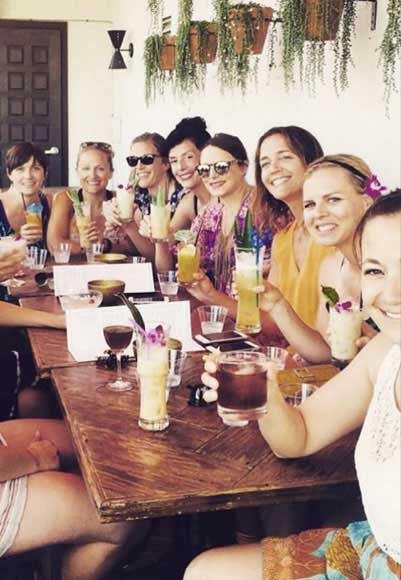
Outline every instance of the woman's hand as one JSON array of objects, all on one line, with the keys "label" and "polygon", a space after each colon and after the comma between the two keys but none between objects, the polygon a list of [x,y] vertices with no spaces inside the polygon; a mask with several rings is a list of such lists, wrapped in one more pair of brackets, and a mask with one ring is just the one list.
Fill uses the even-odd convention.
[{"label": "woman's hand", "polygon": [[32,244],[37,242],[41,240],[43,236],[43,230],[41,225],[31,223],[27,223],[22,225],[20,229],[20,235],[28,244]]},{"label": "woman's hand", "polygon": [[378,334],[376,330],[375,330],[365,321],[363,321],[362,326],[362,336],[356,340],[356,345],[358,349],[359,350],[360,350],[365,346],[369,343],[368,342]]},{"label": "woman's hand", "polygon": [[140,235],[144,237],[149,239],[152,237],[151,232],[151,220],[149,215],[143,215],[139,225],[139,231]]},{"label": "woman's hand", "polygon": [[213,353],[205,357],[205,365],[204,367],[206,372],[202,372],[201,379],[202,383],[210,388],[203,395],[204,400],[209,403],[216,401],[218,397],[218,392],[219,384],[217,380],[213,375],[217,370],[217,360],[219,351],[216,348],[216,353]]},{"label": "woman's hand", "polygon": [[197,299],[202,302],[209,302],[215,291],[215,289],[211,281],[208,277],[203,271],[199,271],[193,275],[193,284],[185,289],[193,296]]},{"label": "woman's hand", "polygon": [[21,254],[20,249],[11,249],[3,252],[0,259],[0,282],[7,280],[23,268],[23,264],[21,260]]},{"label": "woman's hand", "polygon": [[264,280],[263,285],[258,286],[253,289],[259,296],[259,308],[264,311],[271,313],[273,310],[280,302],[284,301],[284,297],[279,289],[268,281],[269,280]]},{"label": "woman's hand", "polygon": [[98,243],[101,238],[101,236],[97,225],[95,221],[91,221],[86,227],[85,225],[85,238],[91,243]]},{"label": "woman's hand", "polygon": [[60,467],[60,462],[59,453],[57,448],[52,441],[46,440],[42,440],[40,432],[37,431],[33,440],[27,448],[28,452],[33,456],[36,465],[37,471],[58,470]]}]

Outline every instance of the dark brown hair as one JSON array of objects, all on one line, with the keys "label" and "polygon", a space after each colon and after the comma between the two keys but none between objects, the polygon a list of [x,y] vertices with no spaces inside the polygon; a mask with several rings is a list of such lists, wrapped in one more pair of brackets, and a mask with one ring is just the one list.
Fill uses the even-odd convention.
[{"label": "dark brown hair", "polygon": [[48,159],[43,150],[38,146],[30,142],[22,142],[14,145],[7,151],[5,161],[8,175],[18,167],[22,166],[32,158],[41,166],[46,174],[48,167]]},{"label": "dark brown hair", "polygon": [[180,144],[185,140],[189,140],[200,150],[211,137],[211,136],[207,130],[206,122],[201,116],[195,116],[197,117],[186,118],[182,119],[169,134],[166,140],[168,154],[172,148]]},{"label": "dark brown hair", "polygon": [[274,198],[262,182],[260,162],[260,152],[263,142],[269,137],[278,134],[282,135],[286,141],[291,151],[302,160],[306,168],[310,163],[323,156],[323,150],[318,140],[308,131],[300,127],[294,126],[279,126],[271,128],[267,131],[259,138],[255,155],[255,180],[258,193],[257,198],[257,202],[260,206],[259,211],[264,214],[268,213],[270,216],[270,225],[273,229],[278,230],[292,220],[293,217],[287,205],[283,202]]},{"label": "dark brown hair", "polygon": [[239,138],[235,136],[223,133],[217,133],[204,144],[202,150],[208,146],[214,146],[219,148],[227,152],[233,156],[237,160],[244,164],[248,164],[248,156],[245,148],[243,144]]}]

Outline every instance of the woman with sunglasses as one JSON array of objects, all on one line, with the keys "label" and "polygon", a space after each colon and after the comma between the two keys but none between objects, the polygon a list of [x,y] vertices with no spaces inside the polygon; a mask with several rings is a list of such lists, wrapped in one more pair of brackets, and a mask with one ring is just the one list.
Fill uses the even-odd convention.
[{"label": "woman with sunglasses", "polygon": [[[48,167],[48,160],[42,149],[28,141],[13,145],[6,153],[6,169],[11,185],[8,191],[2,193],[0,203],[0,237],[7,236],[22,236],[30,246],[34,244],[44,248],[46,240],[46,232],[50,214],[50,201],[42,191]],[[36,213],[41,215],[40,221],[31,222],[27,216],[27,208],[34,206]]]},{"label": "woman with sunglasses", "polygon": [[[85,237],[91,243],[102,242],[106,251],[112,251],[112,242],[105,235],[105,221],[102,211],[103,202],[112,199],[114,193],[106,188],[113,173],[113,161],[114,153],[109,143],[97,142],[83,142],[79,148],[76,169],[80,184],[78,195],[80,201],[88,203],[90,210],[90,222],[85,231]],[[63,191],[56,194],[53,205],[53,210],[49,224],[47,240],[50,250],[54,251],[60,243],[66,242],[71,244],[71,253],[78,255],[82,251],[79,239],[79,234],[73,204],[68,191]],[[123,246],[122,250],[128,250],[130,245],[126,240],[118,244]]]},{"label": "woman with sunglasses", "polygon": [[128,164],[132,169],[129,179],[130,184],[135,185],[135,196],[136,210],[134,214],[134,218],[131,222],[125,223],[120,219],[117,203],[113,206],[111,215],[108,219],[107,227],[111,230],[123,231],[129,238],[139,254],[150,259],[154,258],[155,249],[154,245],[140,228],[142,218],[150,214],[151,196],[156,194],[162,187],[166,193],[166,201],[170,204],[171,214],[173,215],[183,195],[182,189],[172,177],[168,160],[165,138],[157,133],[143,133],[132,140],[130,154],[126,159]]},{"label": "woman with sunglasses", "polygon": [[[272,128],[262,135],[258,142],[255,158],[257,195],[252,209],[266,227],[270,227],[275,235],[271,251],[271,260],[269,280],[278,287],[297,314],[309,326],[314,327],[320,298],[318,283],[318,276],[322,260],[336,250],[320,246],[310,238],[308,231],[304,228],[303,215],[302,186],[308,164],[322,156],[323,152],[319,143],[313,135],[304,129],[294,126]],[[236,301],[218,293],[203,272],[197,276],[198,284],[193,291],[202,302],[222,304],[228,308],[231,316],[236,316]],[[265,334],[282,337],[281,331],[265,311],[262,316],[262,329]]]},{"label": "woman with sunglasses", "polygon": [[202,214],[196,217],[191,228],[197,236],[197,245],[200,251],[201,259],[201,272],[193,277],[195,284],[188,289],[194,296],[203,301],[225,305],[229,305],[234,308],[235,301],[230,299],[232,282],[232,272],[235,264],[234,251],[234,224],[236,220],[243,226],[247,212],[251,209],[255,198],[255,190],[246,182],[246,174],[248,166],[248,156],[242,143],[236,136],[220,133],[211,138],[205,145],[201,152],[201,161],[197,168],[198,173],[210,194],[212,202],[207,205]]}]

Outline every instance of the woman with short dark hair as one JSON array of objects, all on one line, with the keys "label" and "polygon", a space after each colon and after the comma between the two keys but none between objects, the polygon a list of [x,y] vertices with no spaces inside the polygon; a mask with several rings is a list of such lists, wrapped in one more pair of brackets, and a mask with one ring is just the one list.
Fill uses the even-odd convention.
[{"label": "woman with short dark hair", "polygon": [[[20,236],[26,240],[28,244],[33,244],[44,247],[46,243],[46,232],[50,214],[50,201],[42,191],[43,185],[47,174],[48,162],[46,155],[40,147],[28,142],[22,142],[14,145],[7,151],[5,160],[7,175],[11,183],[10,188],[5,192],[1,194],[0,203],[0,236]],[[31,214],[41,215],[36,219],[29,218]]]}]

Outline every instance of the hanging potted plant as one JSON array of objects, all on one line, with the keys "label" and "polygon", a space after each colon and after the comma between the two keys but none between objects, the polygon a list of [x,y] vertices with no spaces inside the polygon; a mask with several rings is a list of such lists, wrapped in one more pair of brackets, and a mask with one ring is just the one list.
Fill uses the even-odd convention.
[{"label": "hanging potted plant", "polygon": [[193,10],[193,0],[179,0],[179,7],[177,39],[177,54],[176,73],[175,78],[178,91],[184,94],[189,94],[203,86],[206,70],[200,67],[193,61],[190,46],[190,36],[191,22]]},{"label": "hanging potted plant", "polygon": [[387,9],[387,23],[379,49],[380,56],[379,61],[383,70],[383,80],[385,88],[384,94],[384,98],[386,105],[386,112],[389,116],[388,106],[392,92],[397,90],[395,78],[397,69],[399,66],[401,51],[401,4],[399,0],[388,0]]},{"label": "hanging potted plant", "polygon": [[192,61],[197,64],[209,64],[215,61],[217,49],[217,42],[216,25],[214,22],[200,21],[191,21],[189,42]]},{"label": "hanging potted plant", "polygon": [[298,66],[301,84],[304,78],[313,93],[317,78],[323,81],[327,44],[330,40],[335,42],[331,47],[334,51],[334,83],[337,88],[345,89],[348,85],[348,71],[352,58],[351,54],[352,38],[355,27],[356,15],[356,0],[305,0],[301,2],[297,0],[280,0],[280,12],[283,28],[283,53],[282,64],[284,72],[284,80],[287,90],[294,82],[295,70]]},{"label": "hanging potted plant", "polygon": [[165,83],[171,79],[167,72],[174,70],[175,64],[175,37],[153,34],[146,39],[144,48],[145,82],[145,100],[147,104],[154,100],[157,94],[163,94]]},{"label": "hanging potted plant", "polygon": [[273,12],[271,8],[262,6],[259,4],[252,2],[247,4],[238,3],[232,6],[229,10],[228,15],[229,25],[233,36],[234,44],[234,49],[237,54],[242,54],[243,50],[248,50],[252,54],[260,54],[263,49],[269,25]]},{"label": "hanging potted plant", "polygon": [[217,54],[219,66],[218,70],[222,91],[226,87],[233,88],[239,86],[244,93],[251,76],[257,77],[257,69],[258,63],[257,59],[252,63],[251,58],[252,52],[260,53],[265,40],[270,17],[272,13],[271,9],[267,8],[256,2],[233,4],[228,0],[214,0],[216,14],[217,34],[218,45]]}]

